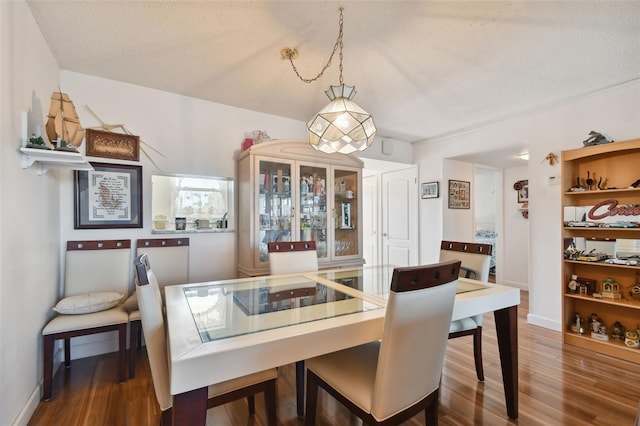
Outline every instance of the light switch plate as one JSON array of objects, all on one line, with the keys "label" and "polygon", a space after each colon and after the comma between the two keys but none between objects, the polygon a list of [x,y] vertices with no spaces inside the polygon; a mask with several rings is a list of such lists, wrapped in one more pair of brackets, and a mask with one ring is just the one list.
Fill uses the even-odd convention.
[{"label": "light switch plate", "polygon": [[553,176],[549,176],[548,179],[548,184],[551,185],[559,185],[561,182],[560,176],[555,175]]}]

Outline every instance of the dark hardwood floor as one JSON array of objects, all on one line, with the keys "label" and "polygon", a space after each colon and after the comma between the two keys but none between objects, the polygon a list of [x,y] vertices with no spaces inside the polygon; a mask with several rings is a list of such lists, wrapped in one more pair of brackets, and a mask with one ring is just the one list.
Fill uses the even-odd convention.
[{"label": "dark hardwood floor", "polygon": [[[526,324],[528,294],[523,291],[519,314],[519,419],[513,422],[506,415],[493,317],[485,314],[483,345],[485,383],[476,381],[472,352],[471,337],[449,340],[443,375],[439,411],[440,425],[633,425],[640,402],[640,366],[563,345],[559,333]],[[115,353],[73,361],[71,370],[60,368],[55,376],[52,401],[40,403],[29,424],[35,426],[70,425],[159,425],[159,409],[156,402],[146,354],[143,349],[138,359],[136,378],[121,384],[117,381]],[[266,425],[263,396],[259,394],[256,399],[257,416],[249,418],[245,399],[209,410],[207,425]],[[293,364],[281,367],[278,382],[278,418],[281,425],[303,425],[303,419],[296,417]],[[363,424],[338,403],[320,391],[318,425],[358,425]],[[419,415],[404,424],[409,425],[424,425],[424,415]]]}]

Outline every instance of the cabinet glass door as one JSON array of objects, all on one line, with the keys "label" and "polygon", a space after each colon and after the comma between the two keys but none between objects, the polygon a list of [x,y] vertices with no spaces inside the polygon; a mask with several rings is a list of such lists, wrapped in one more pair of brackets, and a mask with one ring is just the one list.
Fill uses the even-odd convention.
[{"label": "cabinet glass door", "polygon": [[328,183],[327,168],[322,166],[312,165],[300,165],[299,172],[300,179],[299,186],[300,201],[299,214],[299,239],[305,241],[315,240],[318,258],[327,258],[327,187]]},{"label": "cabinet glass door", "polygon": [[259,197],[258,202],[259,228],[258,240],[259,248],[259,262],[268,262],[268,243],[278,241],[291,241],[292,235],[292,164],[259,160]]},{"label": "cabinet glass door", "polygon": [[334,223],[335,232],[333,241],[334,257],[354,256],[360,253],[358,231],[359,221],[358,212],[359,180],[357,170],[334,169],[334,202],[333,207],[335,212]]}]

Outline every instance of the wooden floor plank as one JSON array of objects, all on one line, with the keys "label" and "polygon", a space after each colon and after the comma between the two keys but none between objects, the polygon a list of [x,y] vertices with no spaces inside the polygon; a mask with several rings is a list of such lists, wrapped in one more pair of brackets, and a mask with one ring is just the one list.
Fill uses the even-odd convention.
[{"label": "wooden floor plank", "polygon": [[[524,291],[518,313],[519,345],[519,420],[513,421],[506,416],[503,389],[493,316],[485,314],[483,336],[485,383],[476,380],[471,337],[449,340],[443,373],[439,409],[439,424],[447,426],[485,425],[591,425],[616,426],[633,424],[640,402],[640,366],[562,344],[560,333],[527,324],[528,294]],[[145,349],[139,353],[135,379],[118,384],[115,353],[73,361],[71,369],[60,368],[54,379],[52,401],[39,404],[29,424],[34,426],[69,425],[111,426],[118,425],[158,425],[160,417]],[[263,395],[256,396],[256,416],[249,417],[246,400],[242,400],[209,410],[206,422],[211,425],[266,425]],[[295,402],[295,369],[293,364],[280,367],[277,385],[279,424],[286,426],[303,425],[303,419],[297,417]],[[317,425],[362,425],[361,421],[324,392],[320,390]],[[402,425],[409,426],[424,426],[424,415],[418,415]]]}]

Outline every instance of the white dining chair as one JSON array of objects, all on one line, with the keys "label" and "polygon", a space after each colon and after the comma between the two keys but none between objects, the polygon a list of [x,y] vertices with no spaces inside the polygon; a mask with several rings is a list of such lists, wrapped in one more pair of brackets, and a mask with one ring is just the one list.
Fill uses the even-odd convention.
[{"label": "white dining chair", "polygon": [[432,265],[394,269],[384,322],[382,339],[377,341],[306,360],[307,376],[306,425],[315,425],[317,406],[318,387],[322,388],[362,419],[365,425],[398,424],[425,410],[426,425],[437,424],[438,394],[448,335],[456,292],[460,261],[451,261]]},{"label": "white dining chair", "polygon": [[[147,254],[141,254],[134,260],[134,267],[136,274],[136,288],[143,332],[145,336],[147,350],[156,398],[162,411],[161,420],[161,426],[172,425],[172,396],[170,392],[170,382],[166,335],[162,299],[159,284],[151,268]],[[268,424],[273,426],[277,425],[276,403],[276,389],[277,369],[273,368],[267,370],[223,382],[209,386],[207,407],[212,408],[245,397],[250,398],[249,411],[252,416],[255,412],[252,396],[256,393],[263,392],[265,396],[265,404]],[[223,368],[217,365],[210,368]]]},{"label": "white dining chair", "polygon": [[[291,241],[289,242],[274,242],[268,243],[268,252],[271,275],[311,272],[318,271],[318,265],[316,245],[316,241]],[[304,378],[305,364],[304,360],[298,360],[295,365],[296,375],[297,410],[299,416],[303,415],[304,399]]]},{"label": "white dining chair", "polygon": [[121,306],[123,301],[127,298],[131,276],[131,240],[94,240],[92,241],[68,241],[66,249],[64,279],[64,296],[53,309],[59,313],[43,327],[43,401],[51,400],[52,387],[54,344],[56,340],[64,340],[65,368],[71,368],[71,338],[113,331],[118,332],[118,374],[120,383],[126,381],[126,338],[128,314]]},{"label": "white dining chair", "polygon": [[[486,282],[488,281],[489,276],[492,248],[491,244],[485,244],[449,241],[441,241],[440,262],[457,259],[461,261],[460,276]],[[482,356],[482,329],[483,315],[476,315],[451,322],[449,337],[450,339],[472,335],[475,366],[478,381],[484,381],[484,376]]]},{"label": "white dining chair", "polygon": [[[149,259],[154,265],[154,273],[163,287],[167,285],[184,284],[189,282],[189,257],[190,243],[189,238],[158,238],[156,239],[138,239],[136,245],[136,255],[146,253]],[[136,292],[134,292],[124,304],[125,309],[129,312],[129,322],[130,326],[129,337],[129,378],[134,378],[137,359],[137,351],[141,349],[142,339],[141,324]],[[161,295],[164,302],[164,293],[161,288]]]},{"label": "white dining chair", "polygon": [[268,254],[270,270],[270,274],[274,275],[295,273],[312,272],[318,270],[318,264],[316,246],[316,241],[291,241],[289,242],[274,242],[268,243]]}]

